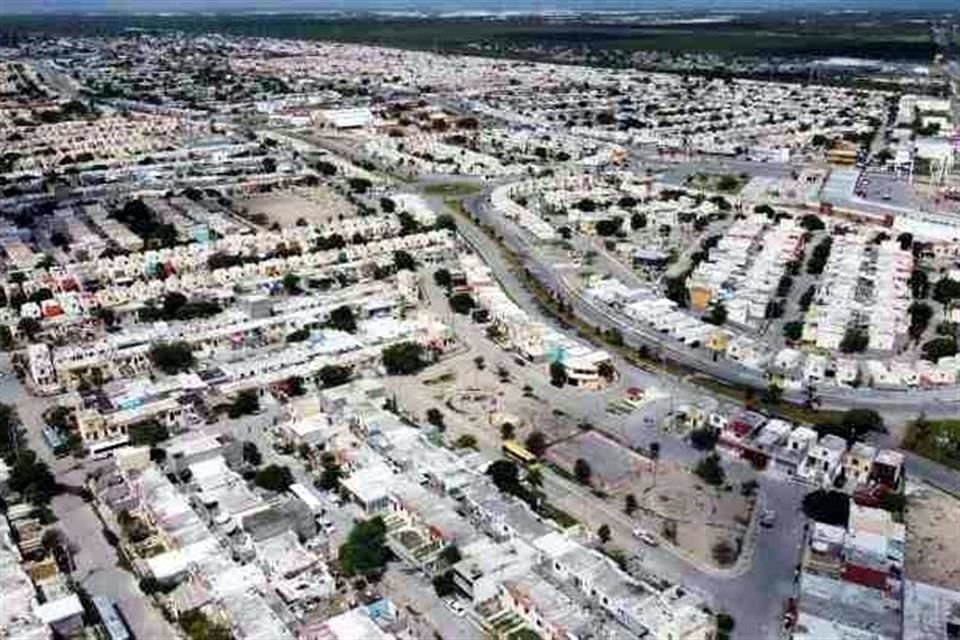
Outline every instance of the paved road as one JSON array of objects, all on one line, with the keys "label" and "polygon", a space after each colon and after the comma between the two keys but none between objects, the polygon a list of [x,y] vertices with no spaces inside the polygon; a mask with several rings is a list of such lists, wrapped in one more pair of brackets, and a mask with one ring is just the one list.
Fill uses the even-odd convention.
[{"label": "paved road", "polygon": [[[749,369],[721,357],[714,361],[713,354],[702,348],[693,349],[647,326],[638,324],[607,307],[584,297],[578,288],[565,277],[564,269],[555,265],[538,253],[534,245],[524,232],[491,209],[488,189],[481,194],[464,200],[465,207],[481,221],[493,225],[505,245],[523,260],[526,268],[549,290],[557,292],[574,305],[579,316],[594,326],[619,328],[629,346],[644,344],[657,350],[662,357],[725,382],[762,390],[768,385],[765,373]],[[960,391],[957,387],[898,391],[873,389],[854,389],[821,386],[816,393],[823,408],[844,409],[853,407],[872,408],[882,412],[910,412],[914,415],[924,412],[929,416],[952,416],[960,414]],[[485,259],[499,252],[498,245],[485,234],[465,223],[465,235]],[[505,288],[509,291],[517,280],[504,265],[504,261],[495,259],[489,264],[499,280],[502,275]],[[625,277],[625,268],[612,265],[613,260],[598,251],[598,257],[619,275]],[[804,391],[785,391],[784,399],[802,403],[806,398]]]},{"label": "paved road", "polygon": [[[799,505],[807,488],[769,476],[759,477],[763,507],[777,512],[777,525],[771,530],[761,529],[757,532],[754,560],[743,574],[731,576],[705,570],[664,550],[641,549],[631,535],[633,522],[614,505],[599,499],[548,470],[544,475],[544,488],[550,500],[578,515],[594,527],[604,522],[611,526],[615,544],[632,552],[642,552],[644,567],[675,582],[685,584],[703,594],[715,609],[732,612],[744,637],[775,637],[779,632],[783,601],[793,595],[795,570],[798,563],[805,521]],[[568,392],[558,393],[547,388],[551,407],[560,408],[573,417],[588,420],[602,430],[614,430],[642,447],[654,440],[660,443],[662,458],[691,463],[700,455],[676,436],[658,431],[647,420],[660,425],[664,415],[641,412],[625,417],[615,417],[605,412],[606,401],[588,403]],[[490,266],[501,285],[518,304],[534,317],[543,317],[543,312],[504,259],[496,243],[469,221],[460,217],[457,222],[460,232]],[[688,397],[696,398],[697,390],[670,376],[657,376],[619,361],[623,385],[670,387],[679,402]],[[478,352],[490,362],[507,361],[508,369],[513,367],[510,359],[483,337],[475,324],[452,315],[456,333],[472,347],[469,357]],[[932,480],[939,486],[960,488],[960,475],[924,460],[908,455],[908,473]],[[497,447],[487,428],[477,435],[482,447]],[[540,382],[536,376],[520,371],[519,376],[536,388]],[[426,283],[431,303],[438,307],[438,294]],[[538,273],[536,263],[528,262],[527,266],[539,277],[551,275]],[[598,313],[598,324],[603,324],[605,313]],[[509,237],[510,229],[502,229],[504,236]],[[551,282],[559,287],[560,278],[555,278]]]},{"label": "paved road", "polygon": [[459,640],[484,637],[480,628],[473,623],[471,618],[456,615],[437,596],[430,582],[420,574],[405,568],[400,563],[394,563],[389,566],[381,584],[391,593],[391,597],[399,606],[415,611],[428,620],[434,631],[445,640]]},{"label": "paved road", "polygon": [[[74,576],[92,596],[103,596],[116,604],[136,637],[145,640],[176,637],[176,633],[167,621],[140,590],[135,575],[118,566],[118,558],[116,550],[106,542],[102,534],[103,525],[90,505],[77,496],[70,494],[63,494],[53,499],[52,508],[60,521],[58,525],[76,549]],[[59,476],[61,482],[78,485],[83,482],[84,470],[79,470]]]},{"label": "paved road", "polygon": [[[545,468],[543,491],[551,502],[575,515],[591,530],[606,522],[612,529],[612,545],[633,554],[641,554],[644,569],[699,592],[715,608],[732,612],[745,637],[773,637],[777,632],[784,598],[791,596],[804,518],[797,508],[805,489],[773,478],[760,477],[764,507],[778,512],[778,522],[775,530],[759,530],[755,549],[743,572],[732,575],[722,571],[711,571],[676,555],[665,548],[650,549],[631,536],[637,522],[622,512],[622,506],[613,499],[603,499]],[[576,421],[586,420],[603,432],[612,432],[636,446],[645,447],[655,440],[661,445],[661,458],[692,465],[702,456],[679,437],[659,430],[670,407],[669,400],[653,403],[626,416],[607,413],[607,402],[621,396],[625,387],[659,388],[676,394],[675,402],[694,401],[697,393],[670,379],[618,362],[621,378],[612,390],[602,394],[582,392],[574,389],[558,390],[550,385],[547,375],[537,367],[518,367],[509,355],[485,337],[483,329],[465,317],[450,314],[449,319],[457,334],[470,348],[470,352],[458,357],[468,363],[476,355],[483,355],[489,367],[503,363],[514,379],[530,385],[537,396],[549,398],[549,408],[561,410]],[[507,269],[506,286],[511,296],[535,318],[543,314],[537,304],[512,274],[496,247],[487,246],[481,231],[462,221],[458,228],[489,263]],[[479,447],[490,455],[498,456],[501,440],[495,429],[473,424],[469,432],[477,438]],[[425,276],[423,283],[429,303],[439,313],[444,313],[446,303],[442,292]],[[754,477],[754,473],[740,461],[729,460],[726,465],[733,480]]]}]

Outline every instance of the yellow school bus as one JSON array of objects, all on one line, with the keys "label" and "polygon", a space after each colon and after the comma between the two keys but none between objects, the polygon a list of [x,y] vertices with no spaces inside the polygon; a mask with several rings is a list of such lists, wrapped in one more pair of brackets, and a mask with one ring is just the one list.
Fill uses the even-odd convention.
[{"label": "yellow school bus", "polygon": [[508,440],[503,443],[502,452],[507,458],[523,464],[528,465],[536,463],[537,457],[528,450],[521,444],[514,440]]}]

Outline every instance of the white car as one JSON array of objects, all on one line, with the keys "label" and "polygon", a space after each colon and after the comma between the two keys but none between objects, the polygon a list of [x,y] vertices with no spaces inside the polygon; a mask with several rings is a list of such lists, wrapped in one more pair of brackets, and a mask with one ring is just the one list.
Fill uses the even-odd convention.
[{"label": "white car", "polygon": [[444,602],[450,610],[456,615],[461,617],[465,615],[466,609],[463,604],[456,600],[452,599],[449,599]]},{"label": "white car", "polygon": [[658,546],[659,543],[656,537],[650,532],[644,529],[639,528],[632,531],[633,536],[646,544],[650,546]]},{"label": "white car", "polygon": [[765,510],[761,513],[760,520],[760,524],[764,527],[771,528],[775,525],[776,519],[776,513],[772,510]]}]

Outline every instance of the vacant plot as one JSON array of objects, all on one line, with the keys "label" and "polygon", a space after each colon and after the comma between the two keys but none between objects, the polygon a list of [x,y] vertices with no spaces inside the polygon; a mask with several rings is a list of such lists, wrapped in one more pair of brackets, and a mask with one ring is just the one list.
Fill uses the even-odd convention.
[{"label": "vacant plot", "polygon": [[697,189],[709,191],[714,191],[732,194],[738,193],[748,181],[749,177],[744,174],[735,175],[733,174],[718,174],[698,172],[688,177],[686,181],[687,186]]},{"label": "vacant plot", "polygon": [[561,441],[581,433],[575,421],[561,411],[552,410],[546,400],[537,396],[514,380],[511,373],[502,377],[500,366],[494,363],[478,368],[471,357],[462,356],[448,361],[445,367],[432,368],[421,374],[414,382],[407,377],[388,378],[385,383],[390,393],[396,395],[402,408],[418,421],[425,422],[427,410],[434,408],[442,412],[446,429],[445,438],[451,442],[461,435],[470,434],[488,446],[499,446],[503,439],[503,425],[508,422],[512,427],[514,439],[522,442],[536,429],[545,435],[547,443]]},{"label": "vacant plot", "polygon": [[252,218],[261,217],[266,219],[269,226],[275,223],[286,228],[306,223],[320,225],[339,218],[352,216],[354,211],[352,205],[336,192],[322,186],[301,189],[294,191],[257,195],[241,202],[240,206],[246,209],[246,215]]},{"label": "vacant plot", "polygon": [[608,492],[614,492],[633,483],[638,476],[649,474],[653,468],[653,462],[595,431],[588,431],[550,447],[546,459],[572,474],[577,460],[582,458],[590,465],[592,472],[592,482],[595,486]]},{"label": "vacant plot", "polygon": [[722,566],[734,563],[752,515],[755,499],[750,496],[743,496],[736,486],[729,489],[708,487],[684,466],[669,462],[659,462],[654,473],[647,473],[637,476],[634,482],[622,490],[617,497],[622,505],[628,493],[637,498],[638,510],[633,514],[639,526],[657,535],[660,539],[676,546],[683,553],[701,562]]},{"label": "vacant plot", "polygon": [[907,487],[906,525],[907,529],[905,570],[907,579],[931,584],[960,591],[960,512],[960,501],[947,494],[927,485],[911,485]]}]

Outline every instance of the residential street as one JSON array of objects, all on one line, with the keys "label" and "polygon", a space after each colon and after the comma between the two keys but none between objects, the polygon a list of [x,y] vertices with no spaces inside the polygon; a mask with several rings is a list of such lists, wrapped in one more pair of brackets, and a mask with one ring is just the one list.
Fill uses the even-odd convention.
[{"label": "residential street", "polygon": [[[103,596],[117,605],[123,617],[137,638],[146,639],[175,637],[177,632],[139,589],[137,578],[133,573],[121,567],[116,550],[108,544],[102,533],[103,525],[93,510],[92,505],[71,494],[62,494],[53,500],[52,507],[59,520],[58,526],[65,534],[77,551],[75,558],[76,567],[74,577],[93,596]],[[82,482],[85,471],[79,470],[59,477],[61,482],[72,484]]]}]

